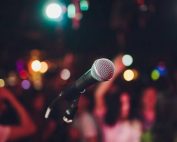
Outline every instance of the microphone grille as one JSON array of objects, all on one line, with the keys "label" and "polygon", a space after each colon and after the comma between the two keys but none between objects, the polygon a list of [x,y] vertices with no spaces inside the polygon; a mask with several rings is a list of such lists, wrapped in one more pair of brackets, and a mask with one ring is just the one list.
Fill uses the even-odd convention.
[{"label": "microphone grille", "polygon": [[93,64],[91,68],[91,73],[93,78],[99,81],[105,81],[111,79],[114,73],[114,67],[115,69],[113,62],[108,59],[104,58],[100,58],[102,59],[97,59]]}]

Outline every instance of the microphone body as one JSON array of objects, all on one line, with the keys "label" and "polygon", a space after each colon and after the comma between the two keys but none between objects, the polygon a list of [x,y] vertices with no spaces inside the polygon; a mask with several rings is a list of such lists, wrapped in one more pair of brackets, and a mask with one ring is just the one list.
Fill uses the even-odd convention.
[{"label": "microphone body", "polygon": [[58,96],[57,98],[59,99],[59,98],[63,97],[68,100],[73,100],[79,97],[77,96],[81,94],[79,93],[81,93],[89,86],[99,81],[94,78],[93,77],[91,73],[91,70],[89,70],[84,74],[77,80],[69,86],[64,89]]}]

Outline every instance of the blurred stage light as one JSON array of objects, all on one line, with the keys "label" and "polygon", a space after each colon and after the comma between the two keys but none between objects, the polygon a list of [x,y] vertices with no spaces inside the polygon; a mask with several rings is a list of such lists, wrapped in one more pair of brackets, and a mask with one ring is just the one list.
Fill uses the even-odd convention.
[{"label": "blurred stage light", "polygon": [[30,51],[30,56],[34,59],[38,58],[39,56],[40,58],[41,52],[41,51],[37,49],[34,49]]},{"label": "blurred stage light", "polygon": [[20,78],[25,79],[29,78],[28,77],[28,75],[27,71],[23,70],[22,70],[19,72]]},{"label": "blurred stage light", "polygon": [[143,4],[144,5],[140,5],[139,9],[143,12],[149,11],[148,10],[148,9],[147,5]]},{"label": "blurred stage light", "polygon": [[135,75],[134,76],[134,72],[130,69],[128,69],[124,71],[123,76],[126,81],[132,81],[133,80]]},{"label": "blurred stage light", "polygon": [[0,79],[0,87],[4,87],[5,85],[5,81],[2,79]]},{"label": "blurred stage light", "polygon": [[157,80],[160,78],[160,74],[158,70],[156,69],[155,69],[151,72],[151,76],[152,80],[156,81]]},{"label": "blurred stage light", "polygon": [[23,70],[24,70],[25,63],[22,59],[18,59],[20,60],[17,60],[16,65],[17,71],[19,72]]},{"label": "blurred stage light", "polygon": [[134,81],[136,78],[137,80],[139,76],[139,72],[135,69],[132,70],[134,74]]},{"label": "blurred stage light", "polygon": [[32,62],[31,67],[33,71],[37,72],[40,71],[41,67],[41,62],[39,60],[35,60],[33,61]]},{"label": "blurred stage light", "polygon": [[76,8],[74,4],[69,4],[67,9],[68,17],[70,18],[74,18],[76,15]]},{"label": "blurred stage light", "polygon": [[130,55],[126,54],[122,57],[122,61],[125,66],[130,66],[133,62],[133,57]]},{"label": "blurred stage light", "polygon": [[160,74],[160,76],[163,76],[167,74],[167,70],[165,66],[164,65],[160,65],[156,68]]},{"label": "blurred stage light", "polygon": [[41,65],[40,72],[43,73],[47,72],[48,68],[48,64],[45,62],[41,62]]},{"label": "blurred stage light", "polygon": [[30,88],[31,84],[29,80],[23,80],[21,84],[22,88],[26,90]]},{"label": "blurred stage light", "polygon": [[43,80],[40,79],[36,80],[32,83],[34,83],[34,88],[37,90],[41,90],[43,86],[42,81]]},{"label": "blurred stage light", "polygon": [[61,79],[66,80],[68,80],[69,79],[71,74],[69,70],[67,69],[63,69],[60,74]]},{"label": "blurred stage light", "polygon": [[18,79],[17,78],[17,74],[14,72],[10,72],[8,76],[7,81],[8,85],[13,86],[15,86],[17,83]]},{"label": "blurred stage light", "polygon": [[89,4],[87,0],[81,0],[80,5],[81,12],[82,11],[87,11],[89,8]]},{"label": "blurred stage light", "polygon": [[48,18],[53,19],[57,19],[61,17],[62,13],[62,6],[60,4],[56,3],[51,3],[47,5],[45,11],[46,14]]}]

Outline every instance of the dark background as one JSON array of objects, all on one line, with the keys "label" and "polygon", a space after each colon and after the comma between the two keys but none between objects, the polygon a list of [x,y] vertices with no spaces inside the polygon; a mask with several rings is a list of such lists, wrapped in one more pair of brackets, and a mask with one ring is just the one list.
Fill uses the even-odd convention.
[{"label": "dark background", "polygon": [[[97,52],[104,54],[108,51],[114,54],[115,51],[120,51],[119,46],[116,41],[116,34],[119,32],[126,32],[126,48],[123,50],[130,52],[140,59],[144,56],[144,61],[149,60],[153,57],[164,59],[176,63],[175,56],[177,52],[176,46],[177,42],[177,25],[177,3],[173,0],[148,0],[144,3],[154,6],[155,12],[149,12],[151,11],[144,12],[140,11],[135,1],[121,0],[115,1],[117,0],[90,0],[90,7],[89,11],[83,13],[83,17],[81,21],[80,29],[76,30],[72,29],[70,20],[66,18],[58,24],[54,22],[48,21],[42,16],[42,8],[45,2],[46,1],[26,0],[21,0],[11,1],[7,0],[1,2],[0,13],[0,24],[1,38],[0,42],[1,52],[1,62],[6,53],[10,58],[6,60],[10,61],[17,57],[22,55],[30,50],[35,48],[43,50],[50,50],[61,47],[59,43],[64,42],[63,46],[79,53],[84,53],[89,51],[90,54]],[[129,19],[127,31],[119,26],[115,27],[111,26],[114,21],[114,15],[119,15],[123,18],[119,19]],[[140,20],[145,20],[145,28],[140,28]],[[67,4],[70,1],[62,1]]]},{"label": "dark background", "polygon": [[[148,9],[144,11],[141,10],[137,0],[89,0],[90,6],[88,11],[82,13],[83,17],[80,21],[80,27],[77,29],[72,28],[72,22],[65,13],[63,20],[59,22],[51,21],[45,18],[42,12],[42,10],[46,1],[42,0],[41,1],[33,0],[21,0],[11,1],[7,0],[1,2],[0,11],[0,58],[0,72],[1,76],[12,70],[14,70],[16,61],[20,58],[24,59],[28,58],[29,54],[32,49],[37,49],[45,53],[44,59],[48,60],[61,58],[68,52],[72,52],[81,58],[81,64],[89,62],[88,67],[95,58],[104,57],[111,58],[120,53],[128,53],[133,56],[134,60],[132,67],[136,67],[142,74],[142,78],[148,78],[151,70],[160,63],[164,63],[168,70],[168,75],[174,82],[177,66],[177,6],[177,2],[174,0],[145,0],[144,3]],[[67,6],[71,1],[65,0],[61,1]]]}]

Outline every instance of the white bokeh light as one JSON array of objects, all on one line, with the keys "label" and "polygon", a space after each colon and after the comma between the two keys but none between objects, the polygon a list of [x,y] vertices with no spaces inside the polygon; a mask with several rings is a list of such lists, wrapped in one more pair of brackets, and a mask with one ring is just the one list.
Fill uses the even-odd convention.
[{"label": "white bokeh light", "polygon": [[130,66],[133,62],[133,57],[130,55],[127,54],[122,57],[122,61],[125,66]]},{"label": "white bokeh light", "polygon": [[36,72],[40,71],[41,67],[41,62],[38,60],[34,60],[31,65],[32,70]]},{"label": "white bokeh light", "polygon": [[71,74],[69,70],[67,69],[63,69],[60,74],[61,79],[66,80],[68,80],[69,79]]},{"label": "white bokeh light", "polygon": [[48,17],[49,18],[53,19],[57,19],[57,18],[61,17],[62,11],[62,7],[57,3],[49,3],[51,4],[47,5],[45,10],[46,14]]}]

